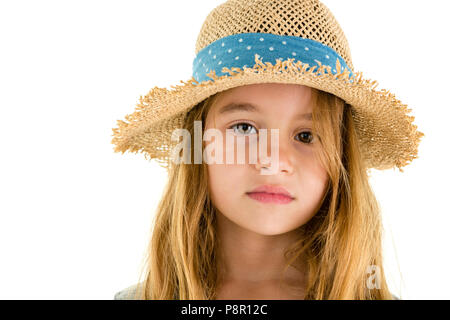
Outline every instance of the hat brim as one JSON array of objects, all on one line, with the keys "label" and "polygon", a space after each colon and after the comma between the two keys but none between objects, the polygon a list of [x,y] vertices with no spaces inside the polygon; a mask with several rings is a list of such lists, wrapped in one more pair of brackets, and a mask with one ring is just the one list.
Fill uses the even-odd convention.
[{"label": "hat brim", "polygon": [[208,75],[212,80],[199,83],[193,78],[186,82],[181,80],[181,85],[171,86],[172,90],[155,87],[145,96],[141,96],[134,112],[124,117],[126,121],[117,120],[118,127],[113,129],[113,138],[111,143],[115,145],[114,152],[143,152],[146,158],[154,159],[166,169],[170,160],[170,149],[178,143],[171,140],[172,131],[178,128],[182,128],[185,115],[194,106],[215,93],[240,86],[261,83],[275,83],[298,84],[315,88],[338,96],[351,106],[363,158],[368,168],[383,170],[396,167],[400,170],[418,156],[418,147],[423,133],[417,130],[417,126],[413,124],[414,116],[407,115],[412,111],[387,90],[376,90],[378,82],[364,79],[361,72],[354,73],[350,78],[350,72],[337,66],[338,73],[332,74],[329,66],[319,64],[317,69],[294,59],[280,60],[273,66],[270,62],[264,63],[255,56],[255,65],[251,68],[223,68],[222,72],[230,73],[217,78],[213,69]]}]

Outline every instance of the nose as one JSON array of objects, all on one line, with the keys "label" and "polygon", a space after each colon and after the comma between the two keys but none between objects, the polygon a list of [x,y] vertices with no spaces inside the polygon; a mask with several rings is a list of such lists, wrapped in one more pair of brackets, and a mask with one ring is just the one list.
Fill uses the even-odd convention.
[{"label": "nose", "polygon": [[[290,175],[293,171],[293,164],[292,160],[294,156],[290,142],[288,138],[277,134],[273,134],[272,130],[267,130],[267,139],[262,138],[259,142],[259,148],[257,162],[255,165],[255,169],[261,174],[266,175],[272,175],[281,174]],[[266,143],[267,147],[265,153],[260,147],[262,143]],[[279,129],[278,132],[282,132]]]}]

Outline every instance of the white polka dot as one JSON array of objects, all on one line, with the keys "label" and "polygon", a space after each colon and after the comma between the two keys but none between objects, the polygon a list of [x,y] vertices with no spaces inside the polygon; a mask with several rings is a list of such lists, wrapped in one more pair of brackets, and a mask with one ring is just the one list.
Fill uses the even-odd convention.
[{"label": "white polka dot", "polygon": [[244,40],[241,38],[240,37],[239,42],[242,42]]},{"label": "white polka dot", "polygon": [[199,62],[201,62],[201,58],[200,57]]},{"label": "white polka dot", "polygon": [[296,52],[292,52],[292,55],[295,56],[296,56]]},{"label": "white polka dot", "polygon": [[232,49],[228,49],[228,53],[231,53],[232,51]]},{"label": "white polka dot", "polygon": [[216,59],[216,55],[215,56],[214,54],[213,59]]},{"label": "white polka dot", "polygon": [[211,54],[211,50],[209,50],[208,54]]},{"label": "white polka dot", "polygon": [[285,45],[286,45],[286,41],[282,41],[282,44]]},{"label": "white polka dot", "polygon": [[334,72],[337,72],[335,71],[337,70],[333,69]]},{"label": "white polka dot", "polygon": [[226,44],[222,43],[221,46],[224,47],[224,45]]},{"label": "white polka dot", "polygon": [[208,72],[208,68],[207,67],[206,72]]},{"label": "white polka dot", "polygon": [[258,40],[263,41],[264,41],[264,38],[262,37]]},{"label": "white polka dot", "polygon": [[203,67],[206,67],[205,63],[203,63]]},{"label": "white polka dot", "polygon": [[251,48],[251,46],[247,46],[247,50],[250,50]]},{"label": "white polka dot", "polygon": [[310,49],[307,47],[305,47],[305,50],[308,51]]},{"label": "white polka dot", "polygon": [[275,49],[272,47],[270,47],[269,50],[272,51]]},{"label": "white polka dot", "polygon": [[235,60],[239,60],[239,56],[237,56],[236,55]]},{"label": "white polka dot", "polygon": [[219,61],[218,65],[219,63],[219,65],[222,64],[222,61]]},{"label": "white polka dot", "polygon": [[328,60],[330,58],[327,54],[326,57]]}]

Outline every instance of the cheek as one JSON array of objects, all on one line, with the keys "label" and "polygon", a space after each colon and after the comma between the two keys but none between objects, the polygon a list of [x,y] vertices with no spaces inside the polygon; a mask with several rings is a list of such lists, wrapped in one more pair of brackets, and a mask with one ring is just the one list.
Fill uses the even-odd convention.
[{"label": "cheek", "polygon": [[208,171],[208,181],[210,188],[211,197],[214,204],[219,208],[224,206],[228,203],[229,204],[239,198],[240,195],[244,194],[247,190],[245,190],[245,166],[241,165],[209,164],[211,165],[207,165]]},{"label": "cheek", "polygon": [[309,170],[303,173],[303,177],[300,181],[304,182],[300,189],[304,190],[304,195],[312,200],[311,204],[314,206],[317,206],[325,195],[327,188],[329,179],[326,170],[320,166],[316,162],[316,164],[309,166]]}]

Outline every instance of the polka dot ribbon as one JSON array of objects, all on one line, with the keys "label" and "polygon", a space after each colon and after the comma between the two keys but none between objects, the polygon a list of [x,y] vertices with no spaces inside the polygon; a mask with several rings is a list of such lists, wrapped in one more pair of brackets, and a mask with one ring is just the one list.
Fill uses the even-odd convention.
[{"label": "polka dot ribbon", "polygon": [[[206,47],[199,51],[193,62],[193,76],[197,82],[212,80],[207,74],[214,69],[217,76],[230,75],[227,73],[222,73],[222,68],[227,66],[230,70],[233,67],[252,67],[255,63],[255,54],[259,54],[259,59],[263,62],[269,62],[275,65],[277,59],[285,60],[293,58],[309,65],[308,70],[312,67],[317,66],[316,71],[319,66],[317,60],[323,65],[330,65],[333,74],[337,74],[336,65],[336,61],[338,58],[341,66],[341,71],[349,70],[351,78],[353,73],[347,65],[342,57],[333,49],[317,41],[309,39],[293,36],[278,35],[266,33],[243,33],[225,37],[215,41]],[[326,69],[323,73],[327,73]]]}]

